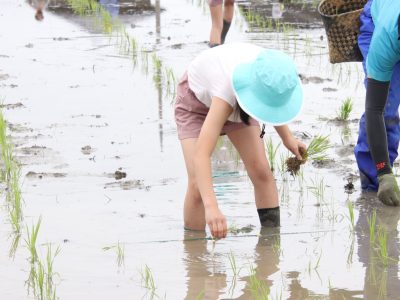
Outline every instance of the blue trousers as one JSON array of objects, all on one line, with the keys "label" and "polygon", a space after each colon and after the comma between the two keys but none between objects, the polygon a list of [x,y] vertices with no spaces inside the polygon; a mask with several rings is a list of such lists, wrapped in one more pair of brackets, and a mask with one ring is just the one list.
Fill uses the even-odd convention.
[{"label": "blue trousers", "polygon": [[[388,143],[389,158],[392,165],[398,154],[398,149],[400,137],[400,128],[398,108],[400,103],[400,63],[397,63],[394,70],[391,80],[390,88],[384,116]],[[358,167],[360,172],[361,186],[363,190],[367,190],[376,191],[378,188],[377,171],[369,150],[366,132],[365,121],[365,115],[363,114],[360,120],[358,140],[354,150],[355,155]],[[366,66],[365,64],[374,28],[374,24],[371,16],[371,12],[370,8],[373,0],[370,0],[365,6],[360,18],[361,22],[360,33],[358,40],[359,46],[364,59],[363,64],[364,72],[366,75]],[[363,84],[367,85],[367,75]]]}]

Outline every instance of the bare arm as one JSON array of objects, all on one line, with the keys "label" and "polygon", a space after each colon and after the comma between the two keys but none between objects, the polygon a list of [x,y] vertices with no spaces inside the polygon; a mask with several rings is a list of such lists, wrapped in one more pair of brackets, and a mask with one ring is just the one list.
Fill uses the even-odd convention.
[{"label": "bare arm", "polygon": [[216,197],[213,188],[211,166],[211,156],[214,149],[223,126],[231,113],[232,113],[233,109],[227,102],[219,98],[213,97],[211,106],[201,130],[196,146],[196,150],[194,162],[196,180],[206,212],[206,221],[214,237],[225,237],[227,229],[225,218],[219,210]]},{"label": "bare arm", "polygon": [[288,126],[287,125],[284,125],[280,126],[276,126],[274,127],[278,134],[282,140],[286,148],[290,151],[300,160],[302,159],[302,154],[305,152],[306,148],[305,144],[295,138],[294,137],[291,132]]}]

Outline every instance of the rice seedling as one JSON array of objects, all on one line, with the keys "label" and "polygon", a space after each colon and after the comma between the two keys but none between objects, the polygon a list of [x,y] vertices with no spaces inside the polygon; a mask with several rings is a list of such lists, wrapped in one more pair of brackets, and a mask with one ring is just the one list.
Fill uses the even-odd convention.
[{"label": "rice seedling", "polygon": [[351,268],[353,261],[354,250],[355,240],[355,235],[351,235],[351,243],[349,249],[349,251],[347,255],[347,267],[350,268]]},{"label": "rice seedling", "polygon": [[25,240],[26,246],[28,249],[30,253],[30,263],[33,264],[38,261],[38,256],[37,252],[36,247],[37,238],[41,223],[41,217],[39,217],[39,219],[36,225],[32,223],[31,229],[30,231],[27,225],[26,230],[27,237]]},{"label": "rice seedling", "polygon": [[104,33],[110,33],[114,30],[113,21],[111,16],[106,9],[101,6],[97,1],[93,0],[67,0],[73,11],[77,14],[81,16],[96,16],[95,23],[96,27],[100,28]]},{"label": "rice seedling", "polygon": [[336,203],[332,195],[329,203],[326,203],[328,202],[322,200],[322,203],[325,208],[325,212],[322,213],[324,214],[328,215],[327,216],[328,221],[332,224],[336,222],[341,222],[343,215],[337,213],[337,208],[336,210],[335,205]]},{"label": "rice seedling", "polygon": [[269,294],[269,288],[265,282],[257,278],[256,272],[253,266],[251,265],[250,264],[250,269],[249,288],[252,295],[253,299],[258,300],[268,300]]},{"label": "rice seedling", "polygon": [[141,54],[141,61],[142,71],[146,76],[148,73],[148,53],[146,49],[142,47],[140,54]]},{"label": "rice seedling", "polygon": [[19,245],[20,240],[21,236],[21,234],[19,233],[13,233],[12,236],[12,240],[9,252],[9,257],[14,259],[16,251]]},{"label": "rice seedling", "polygon": [[353,108],[353,102],[351,98],[349,97],[347,97],[342,103],[337,114],[337,119],[341,121],[347,121]]},{"label": "rice seedling", "polygon": [[347,202],[348,211],[349,213],[348,218],[350,222],[350,226],[351,232],[355,233],[355,222],[354,207],[353,203],[350,201]]},{"label": "rice seedling", "polygon": [[108,11],[104,9],[101,5],[98,5],[97,9],[98,13],[101,17],[102,22],[101,23],[102,27],[102,31],[106,33],[110,34],[113,32],[114,28],[114,26],[112,18]]},{"label": "rice seedling", "polygon": [[371,217],[368,217],[367,222],[368,220],[369,228],[369,234],[370,246],[373,246],[375,242],[376,237],[375,236],[376,217],[376,210],[374,210]]},{"label": "rice seedling", "polygon": [[280,257],[283,253],[281,246],[280,239],[279,237],[273,237],[272,249],[275,254],[276,254]]},{"label": "rice seedling", "polygon": [[324,182],[324,178],[319,178],[321,179],[315,178],[314,180],[312,179],[311,178],[312,186],[308,186],[308,190],[313,194],[317,201],[317,205],[320,206],[324,199],[325,195],[325,189],[326,187]]},{"label": "rice seedling", "polygon": [[138,47],[138,43],[137,43],[136,39],[131,37],[130,44],[131,44],[132,54],[132,59],[134,67],[136,67],[137,63],[137,59],[138,55],[137,51]]},{"label": "rice seedling", "polygon": [[[123,31],[124,37],[124,43],[123,41],[125,52],[129,55],[131,51],[134,53],[135,50],[134,45],[135,47],[135,43],[131,43],[132,39],[133,40],[128,33],[123,25],[121,25],[121,31]],[[132,46],[132,50],[131,49]]]},{"label": "rice seedling", "polygon": [[23,218],[22,207],[22,198],[19,183],[20,174],[20,170],[16,163],[12,163],[11,176],[10,180],[6,182],[8,186],[6,196],[8,204],[9,215],[13,230],[13,232],[19,234],[21,231],[20,224]]},{"label": "rice seedling", "polygon": [[388,281],[388,272],[385,270],[383,270],[379,275],[378,280],[377,278],[378,290],[378,295],[380,299],[387,299]]},{"label": "rice seedling", "polygon": [[37,276],[36,265],[35,263],[31,263],[30,266],[30,270],[28,278],[25,283],[27,285],[27,289],[28,293],[29,294],[31,290],[33,291],[33,295],[36,295],[37,283]]},{"label": "rice seedling", "polygon": [[45,280],[46,294],[46,299],[50,299],[53,300],[57,299],[56,296],[56,289],[54,281],[54,277],[56,274],[53,270],[53,266],[55,257],[60,253],[61,250],[58,246],[56,250],[53,254],[51,244],[47,244],[46,265],[46,276]]},{"label": "rice seedling", "polygon": [[124,265],[125,257],[125,252],[124,254],[125,246],[123,245],[121,245],[119,241],[118,241],[116,249],[117,253],[117,261],[118,267],[120,267]]},{"label": "rice seedling", "polygon": [[205,290],[203,288],[197,296],[196,296],[195,300],[202,300],[203,299],[205,294]]},{"label": "rice seedling", "polygon": [[322,250],[321,252],[314,267],[315,270],[319,268],[320,264],[320,262],[322,255]]},{"label": "rice seedling", "polygon": [[170,68],[165,68],[165,75],[167,87],[167,96],[171,97],[171,101],[172,100],[175,98],[176,94],[176,81],[174,73],[172,69]]},{"label": "rice seedling", "polygon": [[268,160],[270,164],[271,171],[274,172],[275,168],[275,159],[277,151],[281,143],[279,142],[275,147],[274,145],[271,137],[269,135],[268,139],[265,140],[265,146],[267,151],[268,159]]},{"label": "rice seedling", "polygon": [[145,288],[150,292],[153,297],[155,294],[156,288],[157,290],[154,280],[153,275],[150,269],[146,264],[144,268],[145,269],[141,271],[142,284],[143,283]]},{"label": "rice seedling", "polygon": [[21,230],[20,227],[21,216],[22,214],[20,207],[13,207],[7,212],[9,212],[9,216],[13,230],[13,233],[18,234],[19,234]]},{"label": "rice seedling", "polygon": [[231,250],[228,256],[231,267],[233,274],[234,277],[237,277],[239,275],[241,268],[238,269],[236,262],[235,256],[234,255],[232,251],[233,250]]},{"label": "rice seedling", "polygon": [[376,245],[378,258],[385,268],[392,262],[396,262],[395,258],[390,257],[389,254],[387,244],[387,233],[385,229],[383,227],[379,226],[377,232],[377,240]]},{"label": "rice seedling", "polygon": [[288,153],[282,154],[281,152],[280,156],[278,168],[278,172],[280,175],[283,181],[287,181],[288,178],[287,173],[287,169],[286,162],[289,158],[289,154]]},{"label": "rice seedling", "polygon": [[307,35],[306,34],[305,41],[305,55],[308,59],[308,64],[310,64],[310,58],[311,60],[313,46],[312,45],[312,39]]},{"label": "rice seedling", "polygon": [[229,234],[230,233],[235,235],[237,234],[241,231],[240,230],[235,223],[231,223],[228,228],[227,230]]},{"label": "rice seedling", "polygon": [[118,241],[117,244],[110,246],[103,247],[103,250],[106,251],[113,249],[115,249],[117,257],[116,260],[118,267],[122,267],[124,265],[125,259],[125,254],[124,249],[125,251],[125,246]]},{"label": "rice seedling", "polygon": [[38,259],[33,263],[31,263],[31,267],[29,277],[26,283],[28,286],[28,294],[31,289],[36,299],[43,300],[57,300],[54,276],[58,273],[54,273],[53,266],[55,257],[59,254],[60,250],[59,246],[53,254],[51,244],[48,244],[46,258],[45,262],[42,262],[42,260]]},{"label": "rice seedling", "polygon": [[[129,55],[132,50],[132,58],[133,64],[136,68],[137,63],[138,51],[139,46],[136,40],[129,35],[124,26],[120,21],[113,19],[107,10],[103,8],[103,6],[94,0],[68,0],[68,2],[75,13],[84,16],[92,16],[96,17],[97,25],[103,32],[110,35],[114,32],[116,32],[117,44],[124,53]],[[161,61],[154,52],[153,59],[153,63],[156,70],[153,75],[153,80],[156,84],[157,87],[161,86]],[[147,75],[149,66],[148,61],[148,52],[143,46],[140,51],[142,72]]]},{"label": "rice seedling", "polygon": [[11,177],[11,172],[13,165],[12,145],[9,141],[6,132],[7,134],[7,124],[4,117],[2,110],[0,110],[0,144],[2,155],[3,162],[5,167],[5,177],[6,181],[9,181]]},{"label": "rice seedling", "polygon": [[368,273],[366,277],[368,285],[376,287],[377,291],[376,292],[377,296],[380,296],[376,299],[387,299],[388,275],[390,273],[386,267],[382,267],[378,262],[377,260],[371,260],[369,263]]},{"label": "rice seedling", "polygon": [[279,197],[282,206],[284,205],[288,205],[290,196],[290,191],[288,181],[284,180],[280,186],[279,189]]},{"label": "rice seedling", "polygon": [[313,138],[308,146],[305,155],[304,153],[305,159],[311,159],[319,161],[322,160],[326,160],[327,158],[326,152],[331,146],[329,140],[329,136],[322,136],[318,135]]},{"label": "rice seedling", "polygon": [[322,250],[317,260],[314,264],[310,258],[310,260],[308,264],[308,268],[307,269],[310,276],[311,274],[311,272],[314,271],[318,274],[317,269],[319,268],[320,264],[320,260],[322,256]]},{"label": "rice seedling", "polygon": [[349,123],[344,123],[340,128],[340,133],[342,144],[344,144],[348,143],[351,139],[352,133],[351,129],[348,124]]},{"label": "rice seedling", "polygon": [[304,189],[304,185],[305,179],[304,174],[304,170],[300,169],[298,172],[296,178],[297,176],[297,181],[299,189],[300,194],[302,194]]},{"label": "rice seedling", "polygon": [[228,256],[231,267],[233,274],[231,285],[229,289],[231,295],[232,297],[236,284],[237,278],[240,272],[241,268],[238,269],[236,262],[236,259],[232,251],[233,250],[231,250]]},{"label": "rice seedling", "polygon": [[37,267],[37,271],[35,275],[36,275],[34,281],[35,279],[35,287],[39,290],[35,294],[40,300],[45,299],[45,269],[41,261],[37,261],[36,263]]},{"label": "rice seedling", "polygon": [[153,76],[153,81],[157,89],[161,89],[162,85],[162,74],[161,70],[162,66],[162,62],[160,58],[154,53],[153,52],[152,59],[154,69]]},{"label": "rice seedling", "polygon": [[320,161],[327,159],[326,151],[331,147],[328,136],[322,136],[318,135],[313,138],[309,144],[306,150],[302,155],[302,159],[300,160],[295,157],[289,157],[286,161],[286,167],[288,172],[293,176],[297,175],[301,165],[305,163],[309,159]]}]

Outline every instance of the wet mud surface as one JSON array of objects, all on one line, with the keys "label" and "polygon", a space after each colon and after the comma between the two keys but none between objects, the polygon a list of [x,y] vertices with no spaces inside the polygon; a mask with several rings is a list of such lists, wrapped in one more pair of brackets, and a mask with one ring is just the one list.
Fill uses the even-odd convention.
[{"label": "wet mud surface", "polygon": [[[225,42],[247,41],[269,48],[284,50],[294,58],[303,82],[305,101],[301,116],[290,125],[295,136],[308,143],[317,135],[328,135],[331,146],[327,152],[328,159],[322,162],[307,161],[297,176],[290,176],[283,164],[290,153],[280,144],[274,161],[281,211],[281,227],[276,230],[260,229],[251,183],[233,148],[225,138],[221,138],[213,157],[214,184],[220,207],[227,217],[230,233],[226,239],[213,241],[208,233],[183,230],[182,211],[186,185],[186,172],[173,118],[173,86],[183,73],[190,60],[199,52],[206,49],[211,21],[205,1],[161,0],[159,10],[155,1],[120,1],[118,5],[105,6],[113,20],[118,20],[126,31],[104,32],[104,21],[77,14],[68,1],[51,0],[41,23],[34,20],[34,11],[26,1],[3,0],[0,5],[0,29],[0,65],[1,107],[7,123],[7,132],[14,145],[15,155],[21,166],[21,184],[24,216],[22,229],[42,219],[37,243],[38,255],[45,259],[47,243],[62,249],[54,260],[58,299],[108,299],[254,299],[255,277],[269,289],[269,299],[400,299],[399,258],[399,209],[383,206],[373,193],[362,193],[353,148],[357,141],[358,122],[364,107],[363,73],[361,63],[334,65],[329,63],[325,34],[313,3],[280,3],[279,10],[267,1],[237,1],[234,21]],[[24,241],[26,234],[24,229],[14,256],[8,257],[14,241],[5,200],[1,200],[0,221],[0,299],[36,299],[27,289],[26,282],[29,275],[29,252]],[[349,121],[337,121],[337,112],[343,100],[349,97],[354,101]],[[139,53],[135,56],[123,41],[125,34],[135,39]],[[267,127],[266,134],[276,147],[280,140],[272,127]],[[146,265],[151,272],[155,286],[151,289],[145,279]],[[375,211],[376,240],[371,239],[371,220]],[[386,236],[386,258],[379,242],[379,233]],[[118,251],[123,246],[123,261]]]}]

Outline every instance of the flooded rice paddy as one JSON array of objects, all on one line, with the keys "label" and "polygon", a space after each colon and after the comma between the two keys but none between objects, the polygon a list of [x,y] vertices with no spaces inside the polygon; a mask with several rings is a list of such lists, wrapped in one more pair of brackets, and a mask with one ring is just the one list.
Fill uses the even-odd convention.
[{"label": "flooded rice paddy", "polygon": [[[0,4],[0,94],[3,116],[0,120],[0,142],[2,150],[2,194],[0,216],[0,299],[400,299],[399,258],[399,209],[382,205],[373,194],[361,194],[353,147],[357,139],[358,121],[364,106],[363,70],[360,63],[330,65],[325,33],[313,2],[273,4],[268,1],[236,1],[234,22],[225,42],[244,41],[286,51],[295,59],[304,84],[305,102],[301,116],[290,126],[295,135],[308,144],[315,136],[328,136],[330,145],[325,161],[308,161],[295,178],[285,171],[284,162],[289,155],[272,127],[267,127],[265,142],[278,151],[270,157],[280,194],[281,228],[273,230],[261,229],[254,203],[252,185],[229,142],[221,137],[213,158],[214,182],[219,204],[228,221],[230,233],[226,239],[213,241],[208,233],[183,231],[182,209],[186,183],[186,173],[173,118],[173,102],[176,83],[191,59],[206,48],[211,22],[206,1],[197,0],[127,1],[50,0],[42,22],[36,22],[33,8],[24,0],[2,0]],[[350,97],[353,107],[347,121],[338,119],[341,103]]]}]

